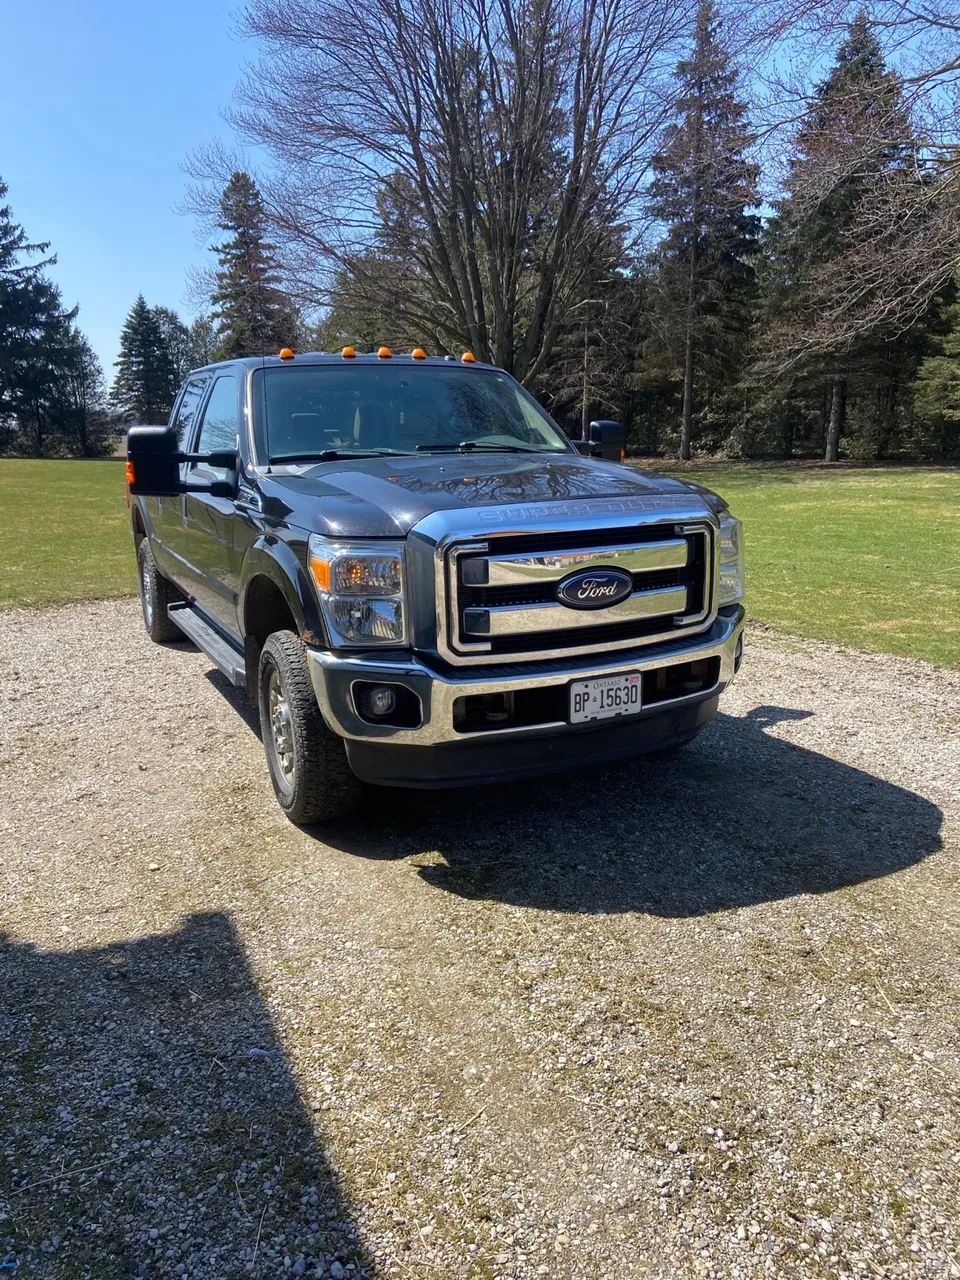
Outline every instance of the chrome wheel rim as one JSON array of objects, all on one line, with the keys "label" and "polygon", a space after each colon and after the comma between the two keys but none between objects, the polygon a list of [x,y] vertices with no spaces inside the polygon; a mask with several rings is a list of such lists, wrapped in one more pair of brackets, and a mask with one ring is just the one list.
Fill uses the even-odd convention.
[{"label": "chrome wheel rim", "polygon": [[139,575],[140,595],[143,614],[146,627],[149,630],[152,625],[153,619],[153,604],[146,579],[143,562],[141,558],[139,565]]},{"label": "chrome wheel rim", "polygon": [[289,704],[277,668],[272,668],[270,675],[267,696],[269,721],[273,747],[278,770],[284,784],[289,788],[293,787],[295,768],[295,753],[292,720]]}]

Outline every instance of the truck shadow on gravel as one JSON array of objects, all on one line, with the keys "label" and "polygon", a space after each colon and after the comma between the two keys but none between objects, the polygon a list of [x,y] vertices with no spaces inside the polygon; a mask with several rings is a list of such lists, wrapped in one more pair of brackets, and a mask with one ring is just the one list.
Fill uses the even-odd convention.
[{"label": "truck shadow on gravel", "polygon": [[755,708],[744,718],[720,715],[691,747],[668,756],[597,767],[552,778],[452,792],[381,792],[362,823],[341,824],[317,834],[326,843],[361,856],[398,858],[439,852],[444,860],[417,869],[427,883],[458,896],[564,912],[599,913],[641,912],[666,917],[689,917],[856,885],[911,867],[939,849],[942,812],[928,800],[856,768],[773,736],[768,730],[782,721],[805,719],[812,713],[768,706]]},{"label": "truck shadow on gravel", "polygon": [[320,1146],[228,915],[214,913],[191,917],[178,932],[90,950],[46,952],[0,939],[0,1095],[4,1156],[0,1171],[0,1260],[18,1264],[11,1274],[68,1280],[144,1277],[214,1280],[281,1275],[371,1277],[374,1269],[359,1244],[339,1180]]}]

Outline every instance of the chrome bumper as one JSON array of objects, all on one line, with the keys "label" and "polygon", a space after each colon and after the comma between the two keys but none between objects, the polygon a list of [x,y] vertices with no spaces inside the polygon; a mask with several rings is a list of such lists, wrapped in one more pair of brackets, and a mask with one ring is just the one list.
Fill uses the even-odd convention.
[{"label": "chrome bumper", "polygon": [[[732,680],[738,663],[744,620],[743,609],[723,611],[708,630],[697,635],[623,652],[619,650],[614,657],[572,657],[545,662],[511,663],[499,669],[485,668],[440,672],[414,657],[392,660],[374,655],[347,656],[314,649],[307,649],[310,674],[320,709],[328,725],[343,738],[371,743],[432,746],[482,739],[488,743],[561,733],[571,728],[564,720],[521,727],[461,733],[454,730],[453,707],[456,698],[560,685],[591,677],[649,671],[681,663],[718,657],[720,661],[719,679],[713,686],[688,696],[656,702],[637,714],[636,721],[717,696]],[[357,714],[352,693],[354,681],[397,683],[409,687],[421,700],[424,720],[416,729],[368,723]]]}]

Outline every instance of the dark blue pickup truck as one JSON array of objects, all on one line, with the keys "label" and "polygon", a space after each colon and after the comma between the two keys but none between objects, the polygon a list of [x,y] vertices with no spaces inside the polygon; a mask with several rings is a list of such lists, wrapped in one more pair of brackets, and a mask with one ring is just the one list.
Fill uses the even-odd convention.
[{"label": "dark blue pickup truck", "polygon": [[432,788],[505,779],[669,749],[688,743],[716,713],[718,698],[740,664],[744,620],[741,528],[719,497],[699,487],[603,459],[622,457],[616,423],[593,423],[591,443],[571,443],[538,403],[508,373],[472,359],[354,352],[239,359],[199,369],[187,378],[166,427],[133,427],[128,434],[127,478],[144,620],[149,635],[159,643],[186,634],[259,706],[267,764],[279,802],[293,822],[309,823],[337,817],[355,803],[362,782]]}]

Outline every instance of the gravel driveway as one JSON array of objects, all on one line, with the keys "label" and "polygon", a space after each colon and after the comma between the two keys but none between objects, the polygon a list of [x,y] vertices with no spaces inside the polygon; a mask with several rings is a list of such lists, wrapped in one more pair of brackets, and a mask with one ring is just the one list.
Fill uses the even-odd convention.
[{"label": "gravel driveway", "polygon": [[143,636],[133,601],[0,614],[0,1042],[0,1255],[22,1276],[61,1277],[508,1277],[960,1277],[960,1038],[959,1015],[960,674],[751,631],[745,666],[719,717],[693,748],[669,758],[469,792],[373,795],[362,819],[311,835],[292,828],[276,808],[249,713],[204,657],[187,645],[155,648]]}]

